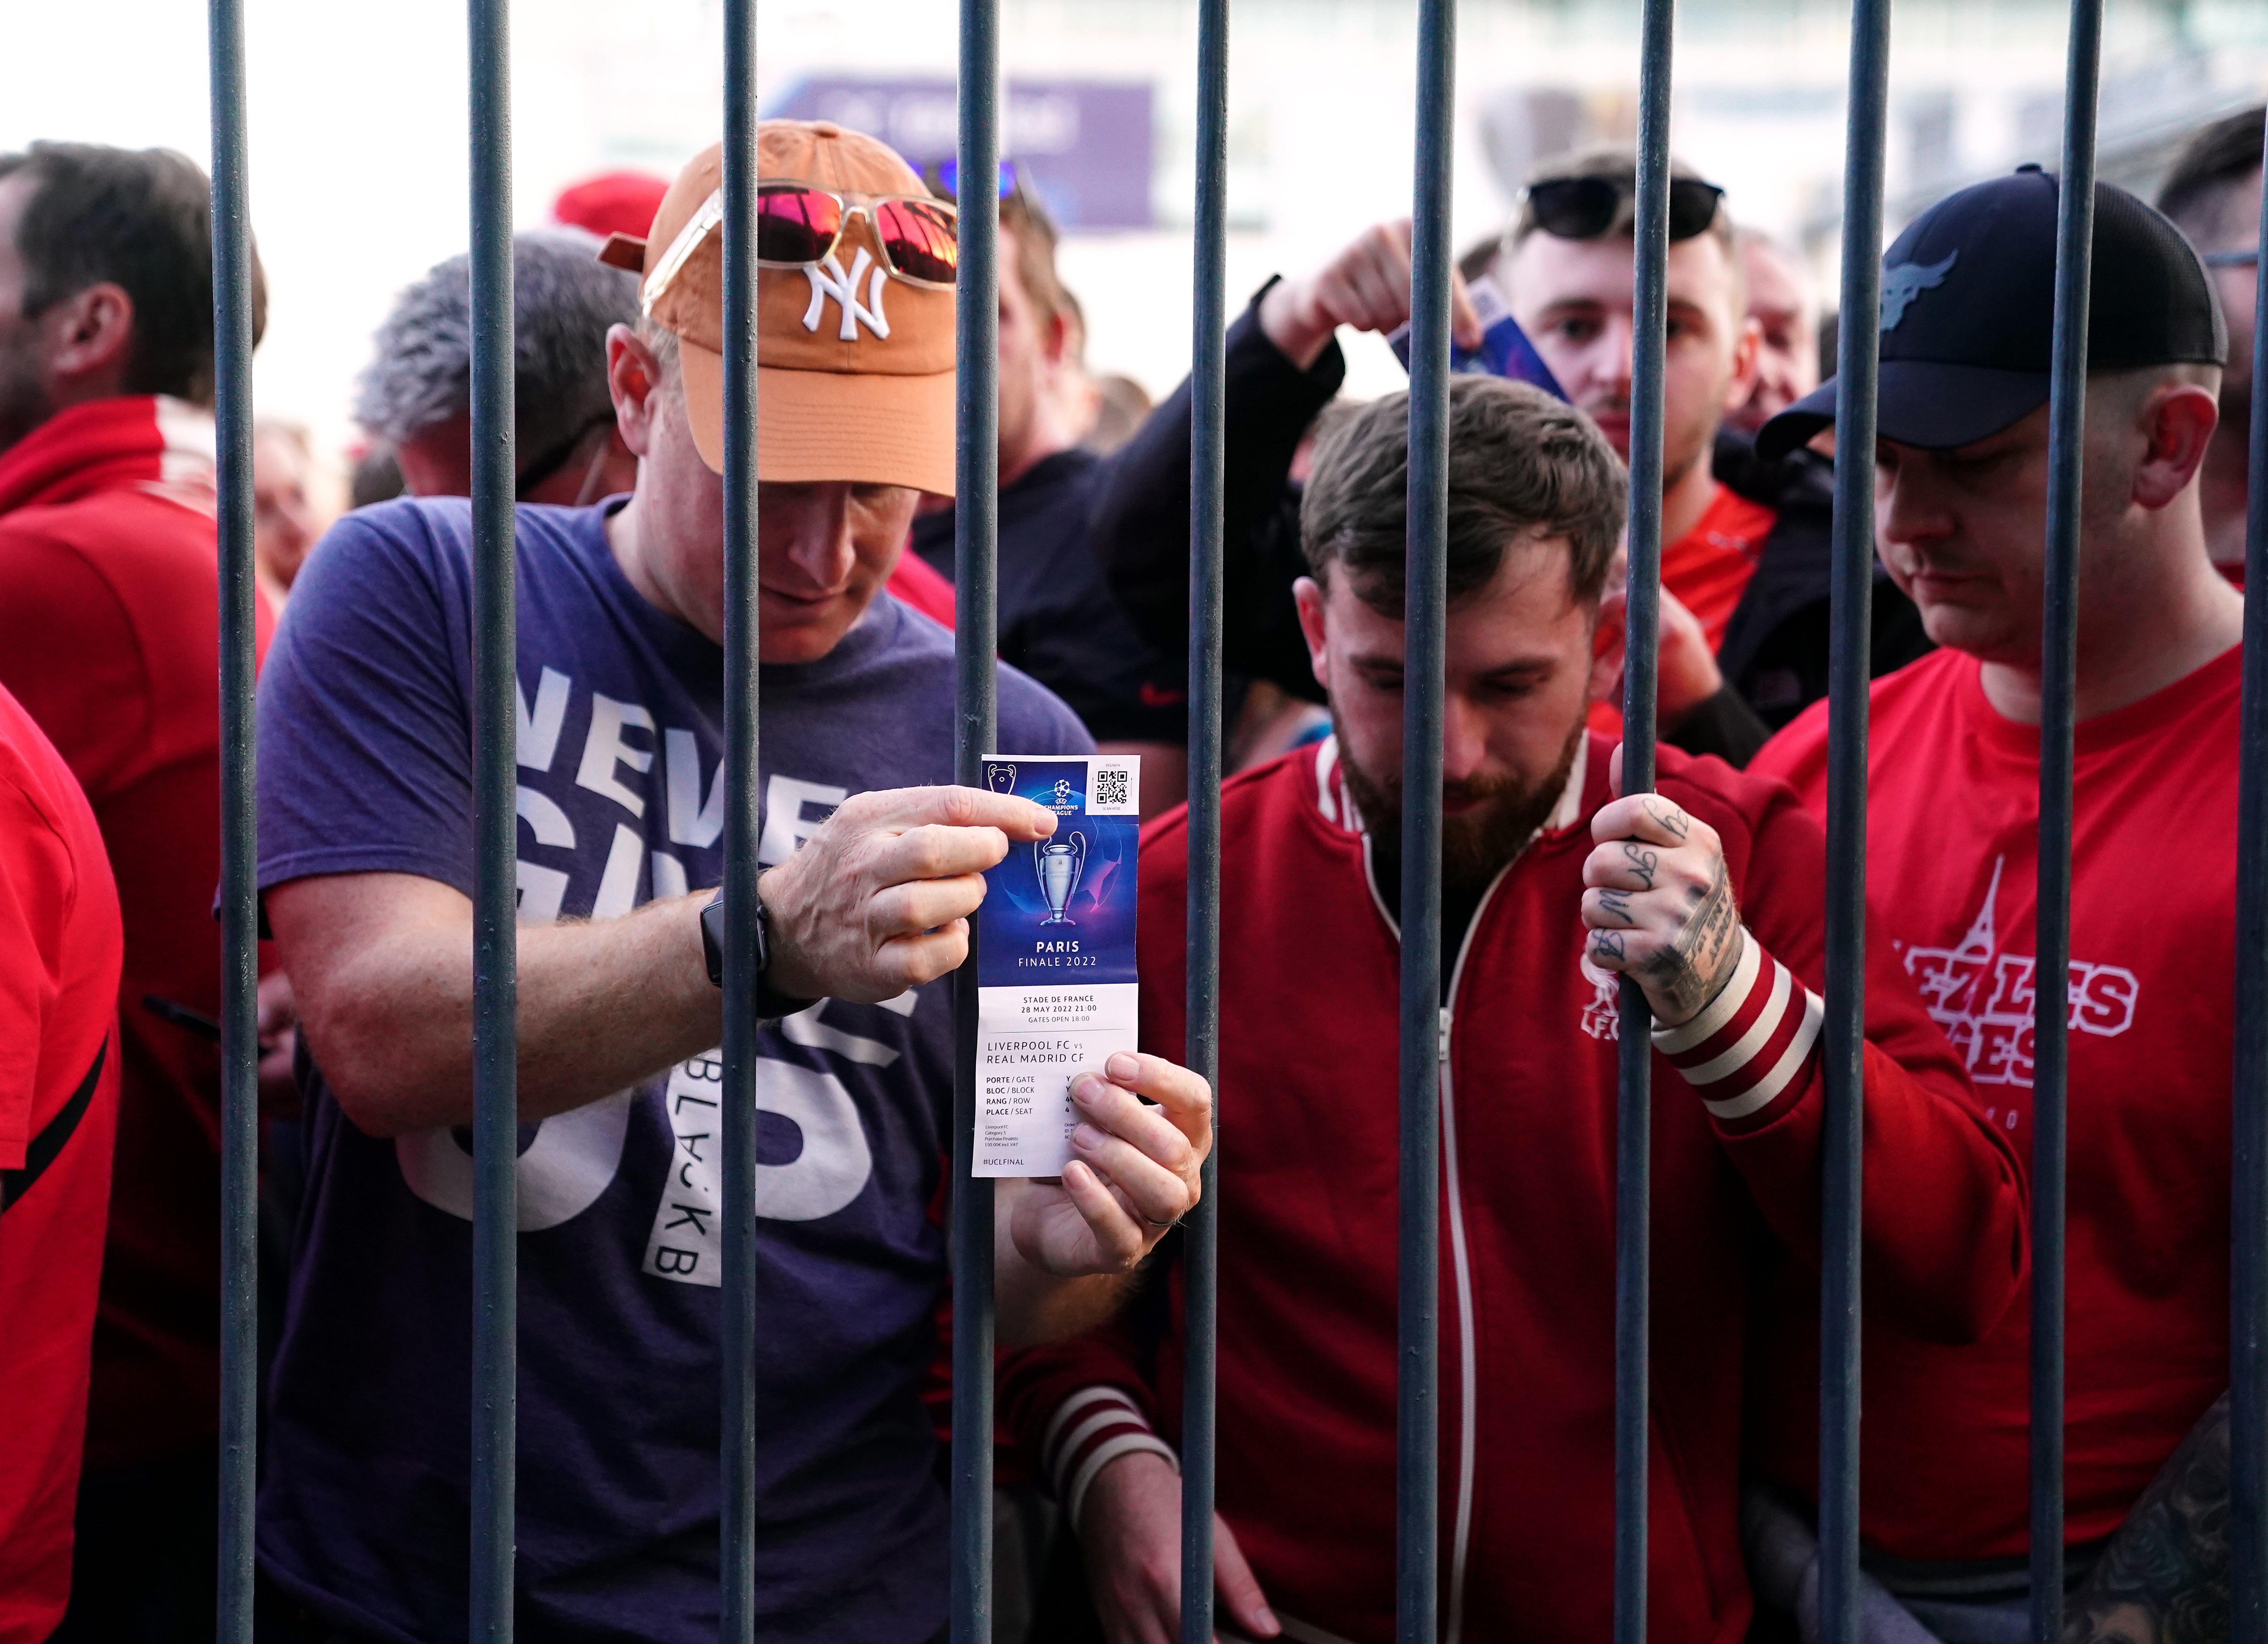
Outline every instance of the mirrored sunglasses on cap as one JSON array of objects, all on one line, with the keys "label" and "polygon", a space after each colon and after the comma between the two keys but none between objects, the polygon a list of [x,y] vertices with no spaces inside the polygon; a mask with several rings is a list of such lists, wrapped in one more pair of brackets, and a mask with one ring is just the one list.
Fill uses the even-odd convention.
[{"label": "mirrored sunglasses on cap", "polygon": [[[757,206],[757,260],[760,266],[785,269],[819,265],[837,250],[851,217],[868,216],[886,272],[913,286],[952,290],[957,269],[957,213],[950,203],[922,195],[875,195],[826,189],[798,180],[760,181]],[[644,303],[650,310],[700,246],[722,225],[723,197],[721,190],[713,192],[688,222],[644,282]]]},{"label": "mirrored sunglasses on cap", "polygon": [[[1635,181],[1630,177],[1586,176],[1548,180],[1529,185],[1522,195],[1541,230],[1555,237],[1578,240],[1601,238],[1615,227],[1624,201],[1635,195]],[[1693,238],[1705,232],[1715,219],[1724,191],[1715,185],[1691,178],[1673,178],[1669,183],[1668,237],[1673,242]]]}]

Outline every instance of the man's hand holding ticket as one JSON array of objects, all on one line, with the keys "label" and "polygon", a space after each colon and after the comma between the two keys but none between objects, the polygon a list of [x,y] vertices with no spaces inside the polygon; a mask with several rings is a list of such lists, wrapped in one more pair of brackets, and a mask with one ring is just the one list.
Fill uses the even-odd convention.
[{"label": "man's hand holding ticket", "polygon": [[1134,1053],[1138,1039],[1135,942],[1139,761],[1130,756],[1021,758],[1005,755],[987,758],[984,782],[994,792],[1028,799],[1056,815],[1056,832],[1046,839],[1014,846],[986,875],[986,895],[978,922],[979,1017],[975,1174],[981,1176],[1058,1176],[1073,1154],[1072,1135],[1081,1118],[1071,1100],[1071,1083],[1081,1073],[1101,1073],[1113,1053]]}]

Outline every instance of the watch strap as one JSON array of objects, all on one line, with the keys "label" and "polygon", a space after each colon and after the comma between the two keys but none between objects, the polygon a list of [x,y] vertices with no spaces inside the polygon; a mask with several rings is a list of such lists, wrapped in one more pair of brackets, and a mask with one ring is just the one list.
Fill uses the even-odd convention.
[{"label": "watch strap", "polygon": [[[754,999],[759,1021],[774,1021],[808,1009],[816,1000],[787,995],[772,987],[768,979],[770,954],[768,911],[759,897],[755,911],[757,980]],[[722,988],[724,978],[725,898],[722,889],[704,906],[700,918],[705,961],[712,985]]]}]

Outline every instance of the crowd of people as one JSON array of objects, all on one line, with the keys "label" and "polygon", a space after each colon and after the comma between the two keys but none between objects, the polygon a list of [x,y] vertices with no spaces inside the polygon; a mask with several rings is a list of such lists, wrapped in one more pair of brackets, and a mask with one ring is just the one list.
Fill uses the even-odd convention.
[{"label": "crowd of people", "polygon": [[[729,1002],[705,915],[724,873],[723,346],[719,150],[674,178],[594,178],[514,241],[519,1153],[517,1628],[558,1644],[714,1637],[718,1620],[721,1036],[727,1007],[762,1021],[755,1599],[759,1638],[922,1644],[944,1636],[949,1448],[998,1447],[1003,1633],[1049,1643],[1180,1637],[1181,1222],[1214,1143],[1212,1089],[1183,1065],[1191,395],[1092,375],[1041,188],[1005,164],[999,177],[998,747],[1141,755],[1140,1049],[1081,1074],[1060,1177],[1002,1184],[994,1247],[1002,1429],[953,1434],[946,1412],[954,1008],[983,874],[1056,816],[1012,796],[953,786],[956,200],[874,138],[822,121],[759,126],[760,978]],[[1449,392],[1440,1060],[1444,1635],[1602,1640],[1612,1630],[1616,1089],[1624,978],[1653,1014],[1649,1610],[1658,1637],[1779,1644],[1817,1637],[1822,908],[1834,463],[1874,465],[1864,1089],[1861,1627],[1870,1644],[2014,1644],[2030,1636],[2027,1279],[2047,431],[2058,180],[2035,165],[1948,195],[1906,225],[1884,256],[1876,447],[1839,452],[1826,321],[1801,259],[1737,223],[1723,190],[1674,168],[1664,359],[1660,730],[1653,790],[1624,791],[1619,689],[1632,412],[1635,157],[1625,144],[1540,161],[1502,234],[1460,259],[1452,324],[1480,341],[1467,282],[1489,281],[1560,392],[1462,373]],[[0,1644],[158,1644],[213,1636],[218,1467],[222,843],[210,222],[206,179],[180,155],[50,142],[0,159]],[[465,1638],[470,1577],[474,860],[470,314],[467,257],[411,284],[372,338],[350,483],[303,429],[254,429],[263,1323],[257,1631],[269,1644],[426,1644]],[[1217,1520],[1222,1639],[1369,1644],[1393,1635],[1406,395],[1351,403],[1338,334],[1393,334],[1410,315],[1410,230],[1384,221],[1318,266],[1270,280],[1226,335]],[[2073,1644],[2176,1644],[2229,1629],[2229,1169],[2242,561],[2264,114],[2198,132],[2154,205],[2100,186],[2080,498],[2073,895],[2065,1618]]]}]

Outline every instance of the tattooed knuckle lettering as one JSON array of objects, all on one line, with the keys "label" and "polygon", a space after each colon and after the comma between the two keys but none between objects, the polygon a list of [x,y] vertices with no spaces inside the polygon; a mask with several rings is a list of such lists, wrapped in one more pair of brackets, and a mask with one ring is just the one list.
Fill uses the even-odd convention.
[{"label": "tattooed knuckle lettering", "polygon": [[1650,890],[1653,888],[1659,859],[1655,851],[1632,842],[1624,842],[1624,850],[1627,866],[1642,882],[1642,888]]}]

